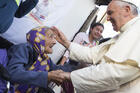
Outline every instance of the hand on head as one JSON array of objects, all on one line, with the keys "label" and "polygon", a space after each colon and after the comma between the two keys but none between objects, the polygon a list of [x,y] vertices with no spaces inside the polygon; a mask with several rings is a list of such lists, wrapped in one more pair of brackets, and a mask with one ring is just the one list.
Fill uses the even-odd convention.
[{"label": "hand on head", "polygon": [[52,28],[51,26],[51,30],[55,33],[56,37],[56,40],[61,44],[67,48],[69,48],[70,44],[70,42],[66,37],[60,30],[53,26]]}]

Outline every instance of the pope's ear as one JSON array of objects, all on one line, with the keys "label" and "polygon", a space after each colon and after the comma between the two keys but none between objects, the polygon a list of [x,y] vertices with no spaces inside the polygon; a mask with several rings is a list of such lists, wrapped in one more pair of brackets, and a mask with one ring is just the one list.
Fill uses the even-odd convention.
[{"label": "pope's ear", "polygon": [[125,13],[126,15],[131,13],[131,7],[130,6],[126,6],[124,7]]}]

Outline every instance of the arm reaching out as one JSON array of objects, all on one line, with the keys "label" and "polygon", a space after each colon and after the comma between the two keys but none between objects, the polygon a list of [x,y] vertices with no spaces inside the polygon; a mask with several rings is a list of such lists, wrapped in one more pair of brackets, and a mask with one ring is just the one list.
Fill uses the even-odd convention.
[{"label": "arm reaching out", "polygon": [[62,32],[55,27],[54,26],[50,29],[55,33],[56,37],[56,40],[66,48],[69,48],[71,42],[70,42]]}]

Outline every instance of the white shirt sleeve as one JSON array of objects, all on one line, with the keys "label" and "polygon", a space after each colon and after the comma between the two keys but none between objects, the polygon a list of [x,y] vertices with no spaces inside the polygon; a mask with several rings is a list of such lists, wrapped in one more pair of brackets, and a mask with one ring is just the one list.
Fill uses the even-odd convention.
[{"label": "white shirt sleeve", "polygon": [[[94,93],[92,92],[96,93],[100,92],[103,93],[101,92],[110,93],[108,92],[104,92],[106,91],[118,89],[121,86],[119,85],[125,84],[125,83],[130,81],[133,80],[139,76],[140,76],[139,68],[133,67],[133,66],[117,64],[109,64],[105,63],[103,64],[99,64],[101,65],[87,67],[82,69],[76,70],[72,72],[71,73],[71,78],[73,85],[76,90],[77,93]],[[117,93],[119,92],[114,92]],[[120,92],[123,93],[125,92]]]},{"label": "white shirt sleeve", "polygon": [[97,46],[91,48],[80,45],[75,43],[71,43],[70,48],[69,46],[70,54],[70,58],[78,62],[91,63],[96,64],[97,60],[99,57],[97,57],[98,55],[99,47]]}]

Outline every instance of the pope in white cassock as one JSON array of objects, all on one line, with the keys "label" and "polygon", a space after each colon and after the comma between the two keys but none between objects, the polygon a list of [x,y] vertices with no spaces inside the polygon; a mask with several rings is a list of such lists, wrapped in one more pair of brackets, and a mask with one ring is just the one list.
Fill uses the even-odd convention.
[{"label": "pope in white cassock", "polygon": [[[95,66],[91,66],[78,70],[74,71],[70,73],[64,73],[61,75],[65,75],[68,80],[71,80],[77,93],[96,93],[100,92],[107,93],[139,93],[140,87],[140,40],[140,19],[138,16],[137,5],[136,0],[112,0],[108,6],[107,11],[107,16],[108,14],[107,20],[111,22],[114,30],[116,31],[120,31],[120,34],[116,36],[110,40],[98,46],[91,48],[82,46],[78,44],[71,42],[69,42],[61,31],[54,27],[52,28],[56,34],[57,38],[56,36],[57,41],[69,49],[70,53],[70,58],[78,62],[84,62],[91,63],[94,65],[98,64],[95,68]],[[132,83],[131,84],[132,80],[135,83]],[[135,80],[136,78],[136,82],[134,80]]]}]

